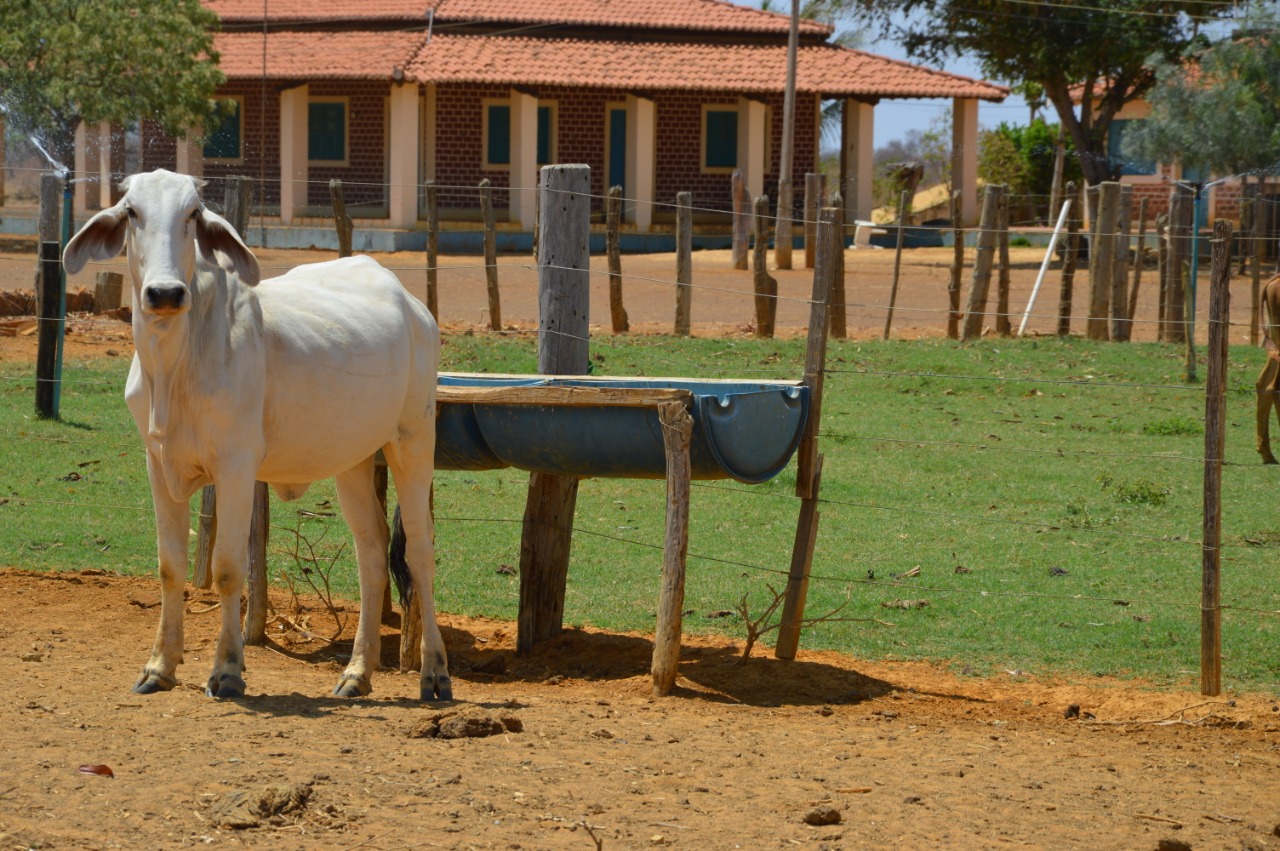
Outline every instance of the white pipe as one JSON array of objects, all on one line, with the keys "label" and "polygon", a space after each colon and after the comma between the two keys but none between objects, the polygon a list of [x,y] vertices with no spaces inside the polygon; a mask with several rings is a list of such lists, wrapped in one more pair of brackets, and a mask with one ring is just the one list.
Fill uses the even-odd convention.
[{"label": "white pipe", "polygon": [[1072,201],[1069,197],[1064,202],[1054,231],[1020,324],[1017,334],[1020,338],[1024,331],[1055,249],[1069,212]]}]

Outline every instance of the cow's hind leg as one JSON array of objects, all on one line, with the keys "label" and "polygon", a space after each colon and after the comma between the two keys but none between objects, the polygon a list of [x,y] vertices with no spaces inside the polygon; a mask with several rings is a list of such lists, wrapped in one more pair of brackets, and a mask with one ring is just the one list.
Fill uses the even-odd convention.
[{"label": "cow's hind leg", "polygon": [[1274,346],[1268,346],[1266,363],[1255,384],[1257,409],[1256,414],[1256,449],[1261,456],[1264,464],[1276,464],[1277,460],[1271,449],[1269,434],[1270,411],[1274,406],[1277,410],[1277,417],[1280,418],[1280,408],[1277,404],[1277,382],[1280,378],[1280,362],[1277,358]]},{"label": "cow's hind leg", "polygon": [[241,626],[241,594],[247,569],[249,533],[254,496],[253,473],[234,477],[223,475],[218,481],[218,532],[212,558],[214,588],[220,596],[221,627],[216,649],[214,666],[206,687],[206,695],[219,698],[243,697],[245,689],[243,636]]},{"label": "cow's hind leg", "polygon": [[159,576],[161,585],[161,617],[151,654],[132,690],[141,695],[172,689],[176,684],[176,667],[182,661],[183,639],[184,591],[187,565],[189,526],[189,505],[186,501],[170,499],[167,486],[163,481],[158,460],[148,453],[148,471],[152,488],[157,534]]},{"label": "cow's hind leg", "polygon": [[359,574],[360,596],[360,614],[351,659],[334,691],[335,696],[356,697],[371,692],[371,674],[379,668],[381,612],[388,579],[387,558],[389,534],[384,509],[377,498],[374,486],[374,458],[370,459],[339,475],[336,480],[338,497],[344,517],[354,537]]},{"label": "cow's hind leg", "polygon": [[387,446],[388,464],[394,477],[406,539],[406,559],[422,621],[420,700],[453,700],[452,685],[448,670],[447,652],[436,618],[434,600],[434,533],[430,502],[434,455],[434,442],[425,447],[425,454],[406,452],[403,442],[398,452]]}]

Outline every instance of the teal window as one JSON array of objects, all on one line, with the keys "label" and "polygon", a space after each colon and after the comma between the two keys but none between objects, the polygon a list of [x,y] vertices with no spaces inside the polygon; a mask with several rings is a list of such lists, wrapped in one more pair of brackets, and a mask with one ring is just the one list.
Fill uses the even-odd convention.
[{"label": "teal window", "polygon": [[[486,164],[490,166],[509,165],[511,160],[511,113],[510,106],[505,104],[491,104],[486,107],[486,127],[487,137],[485,141]],[[537,110],[537,155],[538,165],[552,164],[554,128],[552,106],[539,106]]]},{"label": "teal window", "polygon": [[708,109],[705,114],[704,168],[724,168],[731,169],[737,167],[738,125],[738,111],[732,110]]},{"label": "teal window", "polygon": [[308,158],[312,161],[346,161],[346,104],[342,102],[314,102],[309,104],[308,127]]},{"label": "teal window", "polygon": [[233,160],[242,158],[242,134],[241,103],[235,100],[233,111],[222,116],[220,124],[206,137],[203,149],[203,157],[208,160]]},{"label": "teal window", "polygon": [[1132,143],[1126,144],[1126,136],[1137,125],[1135,120],[1112,120],[1108,130],[1108,154],[1111,161],[1120,163],[1120,175],[1153,175],[1156,171],[1155,162],[1150,159],[1137,157],[1132,150]]}]

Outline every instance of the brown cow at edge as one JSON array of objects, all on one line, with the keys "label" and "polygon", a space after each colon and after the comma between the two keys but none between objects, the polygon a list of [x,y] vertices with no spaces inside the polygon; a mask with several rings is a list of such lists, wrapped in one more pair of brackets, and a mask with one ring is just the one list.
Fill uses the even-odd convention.
[{"label": "brown cow at edge", "polygon": [[1256,382],[1257,404],[1256,449],[1261,456],[1264,464],[1277,464],[1277,459],[1270,449],[1269,420],[1271,408],[1276,407],[1278,420],[1280,420],[1280,274],[1267,282],[1260,293],[1261,308],[1266,313],[1263,322],[1263,345],[1267,353],[1267,360]]}]

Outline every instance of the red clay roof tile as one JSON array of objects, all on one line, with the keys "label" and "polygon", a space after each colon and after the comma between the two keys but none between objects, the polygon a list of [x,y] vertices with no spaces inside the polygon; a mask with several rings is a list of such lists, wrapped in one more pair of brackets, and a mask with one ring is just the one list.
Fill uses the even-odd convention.
[{"label": "red clay roof tile", "polygon": [[[709,90],[760,93],[781,91],[785,77],[786,45],[749,45],[601,41],[515,37],[436,34],[407,68],[407,75],[423,82],[456,82],[572,86],[587,88]],[[999,101],[1009,93],[1001,86],[833,45],[801,47],[797,65],[797,90],[830,96],[895,97],[968,97]]]},{"label": "red clay roof tile", "polygon": [[426,10],[432,0],[270,0],[269,4],[261,0],[202,0],[202,5],[218,14],[224,24],[262,23],[265,4],[269,20],[275,23],[302,24],[321,24],[337,21],[409,21],[426,23]]},{"label": "red clay roof tile", "polygon": [[[599,26],[688,30],[751,32],[780,34],[789,31],[790,16],[732,4],[723,0],[554,0],[437,0],[435,18],[438,23],[463,22]],[[828,36],[834,29],[829,25],[810,20],[801,20],[801,33]]]},{"label": "red clay roof tile", "polygon": [[[396,67],[405,68],[424,40],[422,32],[272,32],[267,37],[265,76],[272,79],[295,80],[322,79],[391,79]],[[264,76],[263,34],[255,32],[224,33],[215,35],[215,48],[220,54],[220,68],[229,79],[255,79]]]}]

